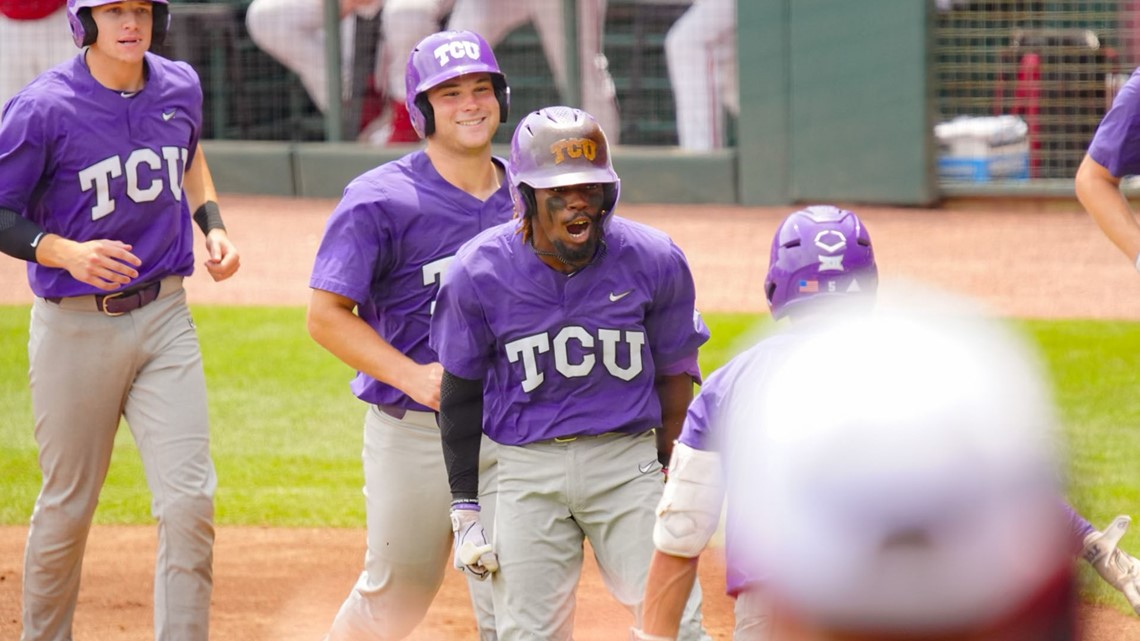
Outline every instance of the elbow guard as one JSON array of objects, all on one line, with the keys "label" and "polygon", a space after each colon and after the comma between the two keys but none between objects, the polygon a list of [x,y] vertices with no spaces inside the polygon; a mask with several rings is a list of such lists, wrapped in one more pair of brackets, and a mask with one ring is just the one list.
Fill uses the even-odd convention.
[{"label": "elbow guard", "polygon": [[678,441],[674,449],[669,470],[669,478],[657,509],[657,517],[653,537],[656,548],[663,553],[685,558],[696,558],[707,545],[718,525],[724,498],[723,475],[720,454],[715,452],[696,450]]}]

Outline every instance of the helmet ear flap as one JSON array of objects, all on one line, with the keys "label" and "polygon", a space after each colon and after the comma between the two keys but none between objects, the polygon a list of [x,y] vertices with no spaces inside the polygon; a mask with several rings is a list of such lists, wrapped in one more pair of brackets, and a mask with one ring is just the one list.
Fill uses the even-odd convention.
[{"label": "helmet ear flap", "polygon": [[420,110],[424,117],[424,127],[423,137],[426,138],[435,133],[434,116],[434,111],[425,91],[415,96],[414,101],[415,106]]},{"label": "helmet ear flap", "polygon": [[96,42],[98,34],[98,29],[90,8],[83,8],[78,11],[77,16],[80,23],[83,34],[83,38],[81,46],[90,46]]},{"label": "helmet ear flap", "polygon": [[495,94],[499,104],[500,112],[500,123],[506,123],[508,120],[510,100],[510,89],[506,82],[505,77],[500,74],[492,74],[492,82]]},{"label": "helmet ear flap", "polygon": [[168,4],[158,3],[152,3],[152,37],[151,48],[164,46],[170,23],[170,12]]}]

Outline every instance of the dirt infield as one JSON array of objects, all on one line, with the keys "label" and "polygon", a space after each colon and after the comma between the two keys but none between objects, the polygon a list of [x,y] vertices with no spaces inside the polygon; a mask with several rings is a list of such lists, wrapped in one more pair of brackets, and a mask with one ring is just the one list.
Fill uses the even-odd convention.
[{"label": "dirt infield", "polygon": [[[996,206],[951,210],[857,208],[873,236],[885,291],[896,282],[912,279],[976,297],[1004,315],[1038,318],[1140,319],[1140,278],[1076,205],[1042,206],[1023,204],[999,210]],[[362,566],[364,531],[220,528],[217,539],[212,638],[221,641],[314,641],[321,636]],[[302,305],[308,300],[307,278],[326,218],[336,201],[229,196],[221,199],[228,227],[243,256],[243,268],[233,280],[215,285],[201,272],[186,283],[192,304],[261,305]],[[703,311],[762,311],[761,277],[767,262],[768,242],[777,223],[790,209],[698,206],[625,206],[622,214],[670,232],[688,255],[696,277],[699,304]],[[144,527],[97,527],[89,542],[76,626],[78,641],[123,641],[150,638],[154,528]],[[595,568],[587,566],[579,596],[578,640],[623,639],[630,617],[607,596]],[[461,574],[449,571],[442,593],[412,639],[448,641],[475,637]],[[0,640],[18,638],[21,564],[26,527],[0,527]],[[731,601],[723,594],[724,560],[714,553],[702,560],[706,623],[716,640],[731,639]],[[1089,641],[1140,641],[1140,620],[1110,608],[1088,607],[1083,617]],[[0,259],[0,304],[26,303],[32,299],[20,263]]]}]

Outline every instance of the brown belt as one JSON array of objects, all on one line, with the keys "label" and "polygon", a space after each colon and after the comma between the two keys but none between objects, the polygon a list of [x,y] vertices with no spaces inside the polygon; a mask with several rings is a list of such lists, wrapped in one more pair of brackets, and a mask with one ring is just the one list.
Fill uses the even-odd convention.
[{"label": "brown belt", "polygon": [[[181,277],[172,276],[151,283],[108,294],[72,297],[49,297],[44,300],[57,304],[62,304],[65,300],[74,301],[82,306],[88,301],[95,310],[110,316],[119,316],[137,310],[153,302],[159,298],[165,284],[169,292],[174,286],[180,284]],[[68,306],[77,306],[73,304]]]}]

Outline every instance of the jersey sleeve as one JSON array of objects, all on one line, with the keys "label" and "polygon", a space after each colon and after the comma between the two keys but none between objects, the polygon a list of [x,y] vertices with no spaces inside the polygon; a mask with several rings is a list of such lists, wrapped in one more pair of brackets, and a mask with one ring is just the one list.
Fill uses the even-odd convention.
[{"label": "jersey sleeve", "polygon": [[48,166],[50,152],[44,127],[47,119],[42,111],[46,108],[22,93],[9,101],[0,117],[0,207],[24,213],[34,190],[39,183]]},{"label": "jersey sleeve", "polygon": [[436,353],[445,370],[459,377],[470,379],[481,379],[486,376],[495,342],[475,286],[463,262],[457,258],[443,275],[430,325],[429,344]]},{"label": "jersey sleeve", "polygon": [[372,186],[364,184],[351,184],[328,221],[316,256],[309,287],[340,295],[361,303],[369,300],[373,283],[391,267],[392,243],[391,233],[383,218],[383,201]]},{"label": "jersey sleeve", "polygon": [[686,259],[680,248],[670,241],[669,248],[651,307],[648,311],[645,323],[658,374],[669,375],[688,373],[696,380],[700,382],[700,373],[696,358],[700,346],[708,340],[710,333],[695,306],[695,285]]},{"label": "jersey sleeve", "polygon": [[1118,178],[1128,175],[1140,174],[1140,70],[1136,70],[1116,96],[1111,107],[1099,125],[1089,146],[1088,153],[1091,158],[1104,167],[1114,176]]}]

